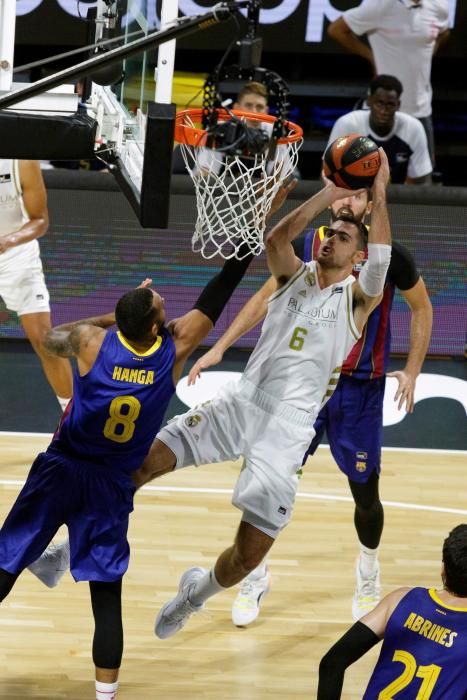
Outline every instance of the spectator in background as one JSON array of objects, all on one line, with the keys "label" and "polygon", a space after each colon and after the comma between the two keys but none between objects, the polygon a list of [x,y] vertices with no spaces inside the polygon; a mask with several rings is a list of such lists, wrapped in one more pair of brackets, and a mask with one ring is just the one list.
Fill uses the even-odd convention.
[{"label": "spectator in background", "polygon": [[[232,104],[231,108],[235,110],[239,110],[251,112],[257,114],[268,114],[268,92],[266,86],[261,83],[255,81],[251,81],[244,84],[238,93],[236,101]],[[225,154],[210,148],[198,148],[196,165],[200,173],[204,175],[211,173],[219,174],[222,170],[225,160]],[[253,128],[263,128],[272,132],[272,127],[268,124],[257,121],[250,120],[246,122],[248,127]]]},{"label": "spectator in background", "polygon": [[376,144],[384,149],[388,158],[391,174],[391,182],[395,184],[430,184],[432,168],[425,131],[417,119],[399,110],[402,85],[398,79],[389,75],[379,75],[371,81],[367,101],[368,109],[355,110],[337,119],[330,134],[329,143],[342,136],[352,133],[357,133],[367,135],[374,140]]},{"label": "spectator in background", "polygon": [[[256,81],[249,81],[243,85],[238,94],[236,100],[230,107],[234,110],[240,110],[257,114],[268,114],[269,110],[268,103],[269,96],[266,86]],[[218,175],[223,173],[225,162],[225,152],[205,147],[196,149],[196,162],[194,166],[194,170],[204,176]],[[180,148],[176,146],[173,157],[173,173],[186,174],[186,166],[180,152]],[[273,123],[251,120],[246,120],[246,125],[250,128],[263,129],[270,137],[273,130]],[[287,147],[280,143],[276,152],[279,158],[283,158],[285,167],[282,172],[287,168],[288,160]],[[267,169],[269,174],[277,167],[277,163],[273,160],[268,161]],[[255,160],[245,157],[244,162],[245,167],[255,167]],[[294,169],[294,177],[299,178],[300,174],[297,168]]]},{"label": "spectator in background", "polygon": [[[435,162],[434,155],[434,140],[432,118],[432,89],[430,80],[432,57],[448,37],[448,0],[374,0],[365,0],[357,7],[349,10],[328,26],[328,34],[347,50],[366,59],[371,65],[375,74],[396,75],[400,80],[404,89],[400,110],[420,119],[425,129],[433,166]],[[367,35],[370,46],[359,39],[361,35]]]}]

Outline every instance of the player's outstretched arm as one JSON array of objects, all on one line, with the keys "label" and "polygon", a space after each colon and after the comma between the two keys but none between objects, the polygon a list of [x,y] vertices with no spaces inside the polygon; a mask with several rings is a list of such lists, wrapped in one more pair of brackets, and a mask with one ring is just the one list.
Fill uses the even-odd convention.
[{"label": "player's outstretched arm", "polygon": [[197,360],[190,371],[188,378],[188,385],[194,384],[201,373],[201,371],[217,364],[221,361],[226,350],[231,347],[233,343],[263,320],[267,312],[267,300],[273,294],[277,287],[276,281],[274,277],[270,277],[260,290],[256,294],[251,297],[235,318],[226,331],[210,350]]},{"label": "player's outstretched arm", "polygon": [[[211,331],[225,307],[235,289],[242,279],[254,256],[250,253],[241,259],[231,258],[225,262],[220,272],[212,278],[203,291],[196,302],[193,309],[184,316],[169,324],[169,328],[174,336],[176,348],[176,362],[174,368],[174,381],[178,381],[181,375],[185,361],[193,351]],[[288,195],[295,187],[298,182],[295,178],[282,183],[271,205],[268,218],[282,206]],[[247,330],[255,325],[265,316],[263,309],[256,313],[256,320],[247,321],[247,327],[243,331],[239,329],[225,339],[225,349]],[[215,364],[221,360],[223,353],[219,356],[215,350],[210,356],[209,365]],[[267,294],[266,298],[272,293],[273,289]]]},{"label": "player's outstretched arm", "polygon": [[76,357],[79,371],[82,376],[91,370],[106,334],[106,329],[115,323],[115,315],[111,313],[103,316],[91,318],[84,320],[55,327],[48,332],[45,339],[45,348],[52,354],[62,357]]},{"label": "player's outstretched arm", "polygon": [[423,279],[420,277],[414,286],[408,290],[401,290],[401,293],[411,310],[410,343],[405,369],[388,373],[387,376],[396,378],[398,382],[398,388],[394,397],[394,401],[399,401],[398,407],[399,411],[404,405],[407,412],[414,412],[414,393],[417,378],[422,368],[431,337],[433,310]]}]

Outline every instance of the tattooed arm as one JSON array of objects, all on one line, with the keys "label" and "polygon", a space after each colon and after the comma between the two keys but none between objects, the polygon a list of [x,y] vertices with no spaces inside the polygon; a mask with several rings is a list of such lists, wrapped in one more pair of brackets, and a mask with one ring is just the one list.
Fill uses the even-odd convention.
[{"label": "tattooed arm", "polygon": [[49,353],[63,357],[76,357],[80,374],[86,374],[93,365],[106,334],[106,329],[115,324],[115,316],[113,312],[102,316],[85,319],[60,325],[53,328],[48,332],[45,341],[45,345]]}]

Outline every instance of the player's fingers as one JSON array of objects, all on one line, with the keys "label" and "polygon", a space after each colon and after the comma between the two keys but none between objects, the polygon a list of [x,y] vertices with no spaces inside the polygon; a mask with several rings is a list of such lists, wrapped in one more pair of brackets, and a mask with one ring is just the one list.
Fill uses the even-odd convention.
[{"label": "player's fingers", "polygon": [[150,278],[145,278],[145,280],[138,286],[141,288],[145,288],[151,285],[152,283],[152,279]]},{"label": "player's fingers", "polygon": [[195,364],[190,371],[188,377],[188,384],[189,386],[195,383],[197,378],[200,376],[200,370],[198,366],[198,364]]}]

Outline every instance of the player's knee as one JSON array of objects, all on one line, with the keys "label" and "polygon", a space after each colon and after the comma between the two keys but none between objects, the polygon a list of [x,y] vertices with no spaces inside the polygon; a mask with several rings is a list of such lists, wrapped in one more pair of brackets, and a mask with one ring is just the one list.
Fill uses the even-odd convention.
[{"label": "player's knee", "polygon": [[28,332],[28,338],[34,350],[41,360],[50,360],[51,358],[55,358],[55,356],[50,354],[50,352],[46,349],[45,344],[45,340],[47,333],[48,329],[39,327],[39,328],[33,330]]},{"label": "player's knee", "polygon": [[367,501],[358,503],[356,501],[356,508],[360,516],[369,519],[375,518],[380,516],[383,511],[383,507],[378,495],[374,500],[370,502]]}]

